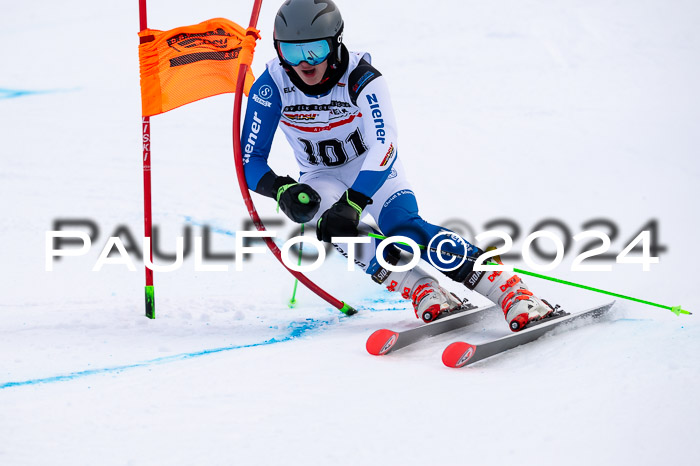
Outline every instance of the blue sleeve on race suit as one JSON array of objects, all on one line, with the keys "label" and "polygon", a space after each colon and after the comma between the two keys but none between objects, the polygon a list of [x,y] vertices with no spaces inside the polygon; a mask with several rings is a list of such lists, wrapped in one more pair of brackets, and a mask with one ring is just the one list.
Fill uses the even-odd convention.
[{"label": "blue sleeve on race suit", "polygon": [[250,90],[242,132],[241,140],[245,178],[250,189],[255,190],[262,177],[272,170],[267,162],[273,139],[280,120],[282,107],[280,93],[269,72],[267,70],[255,81]]},{"label": "blue sleeve on race suit", "polygon": [[369,149],[365,155],[361,170],[351,187],[352,189],[370,197],[374,195],[386,180],[397,157],[397,129],[393,110],[386,82],[384,78],[380,76],[369,83],[357,98],[357,104],[361,109],[364,132]]}]

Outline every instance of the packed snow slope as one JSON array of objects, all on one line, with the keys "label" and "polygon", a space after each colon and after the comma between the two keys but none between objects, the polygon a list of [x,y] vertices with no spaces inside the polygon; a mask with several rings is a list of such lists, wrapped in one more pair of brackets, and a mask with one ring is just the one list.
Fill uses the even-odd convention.
[{"label": "packed snow slope", "polygon": [[[310,277],[361,311],[348,319],[303,288],[295,308],[287,308],[294,282],[269,253],[256,255],[237,273],[231,259],[206,264],[229,266],[229,272],[197,272],[191,253],[178,271],[155,274],[156,320],[143,318],[143,264],[134,253],[136,272],[115,264],[92,271],[103,246],[114,233],[139,243],[143,227],[137,2],[69,0],[58,2],[4,2],[0,22],[3,47],[0,81],[0,298],[0,464],[211,465],[327,464],[622,465],[693,464],[700,430],[700,330],[696,287],[700,140],[700,3],[690,0],[438,1],[336,0],[345,18],[345,41],[351,50],[367,50],[389,83],[399,124],[401,156],[426,219],[460,229],[468,238],[495,227],[514,235],[515,266],[526,268],[519,251],[531,230],[548,230],[571,242],[563,262],[547,275],[697,312],[680,318],[665,310],[618,299],[610,320],[556,334],[462,370],[449,370],[440,363],[441,350],[453,340],[483,341],[509,332],[498,310],[477,326],[378,359],[363,349],[367,336],[380,327],[404,329],[417,324],[409,305],[356,272],[345,272],[345,261],[335,253]],[[203,236],[208,226],[214,254],[234,254],[236,233],[248,218],[236,182],[231,143],[233,97],[225,94],[152,118],[153,208],[161,252],[173,253],[177,236]],[[163,30],[222,16],[247,25],[252,2],[211,0],[149,0],[149,26]],[[99,230],[87,255],[53,260],[53,271],[46,271],[46,232],[65,219],[93,222]],[[570,265],[589,240],[574,242],[572,236],[588,229],[601,229],[613,238],[607,260],[583,264],[611,265],[611,272],[573,272]],[[573,311],[609,301],[611,297],[529,277],[533,291]],[[644,273],[640,264],[615,264],[616,256],[642,228],[653,229],[660,262]],[[265,0],[259,24],[262,34],[252,69],[258,76],[274,54],[271,38],[274,15],[280,2]],[[254,197],[263,219],[274,222],[280,243],[295,232],[269,199]],[[277,173],[297,173],[292,156],[280,134],[269,160]],[[443,279],[453,291],[481,305],[488,302]],[[538,239],[540,249],[553,252],[552,242]]]}]

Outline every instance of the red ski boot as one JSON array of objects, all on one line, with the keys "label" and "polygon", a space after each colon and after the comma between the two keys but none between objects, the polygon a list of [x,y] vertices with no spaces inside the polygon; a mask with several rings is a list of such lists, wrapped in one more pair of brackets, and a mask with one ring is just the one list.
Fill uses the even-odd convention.
[{"label": "red ski boot", "polygon": [[461,307],[462,303],[456,296],[440,286],[435,279],[429,278],[428,279],[419,281],[415,286],[411,295],[412,302],[417,318],[421,319],[425,322],[430,322],[434,320],[444,312],[448,312]]}]

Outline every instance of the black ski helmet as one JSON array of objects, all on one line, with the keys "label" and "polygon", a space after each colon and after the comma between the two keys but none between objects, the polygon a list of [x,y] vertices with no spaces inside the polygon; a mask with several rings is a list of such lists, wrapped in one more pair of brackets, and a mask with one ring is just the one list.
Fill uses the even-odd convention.
[{"label": "black ski helmet", "polygon": [[[340,11],[332,0],[286,0],[279,9],[275,18],[273,38],[276,51],[282,65],[294,83],[304,92],[313,93],[320,91],[327,92],[332,86],[336,84],[347,68],[348,60],[348,53],[342,42],[344,24]],[[328,40],[331,51],[328,58],[328,68],[323,82],[314,86],[306,86],[292,69],[282,58],[279,47],[279,42],[308,42],[320,39]]]}]

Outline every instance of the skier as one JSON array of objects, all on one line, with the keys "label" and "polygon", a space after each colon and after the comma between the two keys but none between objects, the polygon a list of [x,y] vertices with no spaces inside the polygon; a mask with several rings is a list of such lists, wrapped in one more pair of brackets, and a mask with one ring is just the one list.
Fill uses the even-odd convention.
[{"label": "skier", "polygon": [[[407,181],[398,154],[397,129],[386,80],[372,65],[370,54],[348,51],[342,40],[344,22],[336,5],[330,0],[287,0],[279,9],[274,22],[274,44],[278,58],[267,63],[265,72],[255,81],[249,95],[242,136],[246,182],[255,192],[273,199],[291,220],[298,223],[314,222],[318,240],[330,242],[332,237],[349,237],[373,231],[361,218],[370,213],[383,236],[406,236],[420,245],[426,245],[441,231],[457,241],[443,250],[471,257],[454,270],[449,270],[455,257],[423,249],[421,257],[446,270],[445,275],[500,305],[511,329],[516,332],[533,320],[544,318],[553,312],[553,308],[532,294],[518,276],[508,272],[473,271],[473,260],[483,252],[447,229],[427,222],[419,214],[416,198]],[[375,255],[377,239],[368,246],[360,248],[355,262],[377,282],[411,300],[417,316],[427,322],[461,306],[461,300],[440,286],[436,277],[417,266],[406,272],[390,272],[379,265]],[[276,128],[281,128],[292,148],[300,169],[300,177],[277,176],[267,163]],[[398,247],[385,248],[384,260],[391,264],[407,264]],[[342,243],[333,245],[343,253]]]}]

